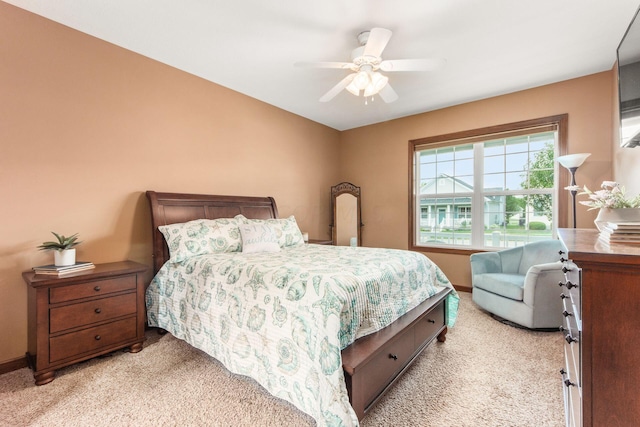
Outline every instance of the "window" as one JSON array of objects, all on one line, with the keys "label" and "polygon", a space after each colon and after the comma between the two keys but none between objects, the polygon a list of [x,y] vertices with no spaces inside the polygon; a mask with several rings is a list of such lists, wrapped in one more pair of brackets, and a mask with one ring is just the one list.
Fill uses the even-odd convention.
[{"label": "window", "polygon": [[532,241],[554,238],[557,225],[566,226],[566,205],[566,199],[560,204],[557,189],[567,185],[566,178],[558,180],[555,158],[565,151],[566,115],[455,134],[411,141],[410,153],[413,166],[411,175],[412,197],[410,217],[412,246],[415,251],[425,247],[436,247],[466,249],[502,248],[519,246]]}]

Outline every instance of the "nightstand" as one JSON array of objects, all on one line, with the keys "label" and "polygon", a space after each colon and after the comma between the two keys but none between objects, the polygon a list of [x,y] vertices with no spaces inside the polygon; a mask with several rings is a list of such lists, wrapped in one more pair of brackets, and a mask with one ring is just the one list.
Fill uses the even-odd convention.
[{"label": "nightstand", "polygon": [[308,243],[314,244],[325,245],[333,245],[333,244],[332,240],[329,240],[309,239]]},{"label": "nightstand", "polygon": [[62,277],[36,275],[33,271],[23,272],[23,277],[28,286],[28,346],[27,359],[33,371],[36,385],[46,384],[54,380],[57,369],[126,347],[133,353],[142,350],[145,323],[144,276],[147,266],[130,261],[102,264],[96,264],[95,268]]}]

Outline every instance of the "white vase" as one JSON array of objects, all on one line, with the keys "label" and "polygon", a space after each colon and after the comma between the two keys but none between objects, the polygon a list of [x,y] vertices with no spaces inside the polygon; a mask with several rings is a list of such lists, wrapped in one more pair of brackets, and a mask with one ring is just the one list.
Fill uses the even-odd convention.
[{"label": "white vase", "polygon": [[75,247],[70,249],[60,250],[54,250],[54,262],[55,266],[69,266],[75,264],[76,260],[76,251]]},{"label": "white vase", "polygon": [[603,227],[608,222],[640,222],[640,208],[601,208],[594,222],[599,231],[603,231]]}]

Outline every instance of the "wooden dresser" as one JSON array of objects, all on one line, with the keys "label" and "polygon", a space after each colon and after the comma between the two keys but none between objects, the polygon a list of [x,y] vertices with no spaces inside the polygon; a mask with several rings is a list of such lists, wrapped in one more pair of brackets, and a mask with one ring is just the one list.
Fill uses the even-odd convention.
[{"label": "wooden dresser", "polygon": [[557,233],[568,249],[566,279],[578,287],[563,285],[562,292],[565,296],[565,336],[565,365],[562,371],[568,413],[567,422],[571,425],[589,427],[640,426],[640,245],[605,245],[598,240],[598,231],[594,229],[560,229]]},{"label": "wooden dresser", "polygon": [[93,269],[62,277],[36,275],[31,271],[22,273],[28,287],[28,349],[27,358],[33,371],[36,385],[42,385],[53,381],[56,369],[125,347],[130,347],[131,352],[141,351],[144,338],[145,313],[144,290],[144,273],[148,268],[144,265],[130,261],[104,264],[99,264]]}]

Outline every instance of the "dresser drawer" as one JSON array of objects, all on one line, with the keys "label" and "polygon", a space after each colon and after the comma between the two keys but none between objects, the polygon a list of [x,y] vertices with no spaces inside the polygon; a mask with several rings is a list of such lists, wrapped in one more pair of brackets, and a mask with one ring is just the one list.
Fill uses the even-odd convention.
[{"label": "dresser drawer", "polygon": [[410,329],[392,341],[380,348],[376,355],[363,366],[358,374],[364,383],[363,388],[367,393],[364,399],[365,409],[391,381],[395,376],[395,374],[405,367],[414,352],[414,341],[413,330]]},{"label": "dresser drawer", "polygon": [[50,333],[55,333],[69,329],[115,318],[117,317],[136,313],[137,308],[136,304],[137,298],[135,293],[127,293],[129,294],[119,295],[97,299],[85,302],[77,303],[61,307],[52,308],[50,311]]},{"label": "dresser drawer", "polygon": [[65,286],[52,288],[50,290],[50,304],[59,303],[94,296],[98,296],[120,291],[136,289],[136,277],[132,275],[93,281]]},{"label": "dresser drawer", "polygon": [[136,317],[132,317],[103,325],[55,337],[50,338],[50,349],[49,353],[50,363],[52,363],[85,353],[90,353],[103,348],[137,338]]},{"label": "dresser drawer", "polygon": [[565,327],[571,329],[572,334],[576,335],[579,330],[577,320],[578,322],[578,314],[577,307],[574,306],[570,298],[565,298],[562,300],[563,306],[563,316]]},{"label": "dresser drawer", "polygon": [[582,418],[581,409],[581,390],[579,378],[579,368],[577,363],[579,347],[577,343],[569,344],[565,342],[565,365],[563,377],[563,389],[565,408],[566,426],[576,427],[580,427]]},{"label": "dresser drawer", "polygon": [[419,320],[414,327],[415,339],[415,344],[414,349],[418,349],[435,338],[442,329],[445,324],[445,319],[444,300],[434,308],[433,310]]},{"label": "dresser drawer", "polygon": [[[579,342],[568,342],[566,338],[568,333],[565,333],[564,353],[565,355],[565,370],[571,382],[577,385],[580,385],[580,347]],[[576,339],[579,337],[577,336],[571,337]]]}]

